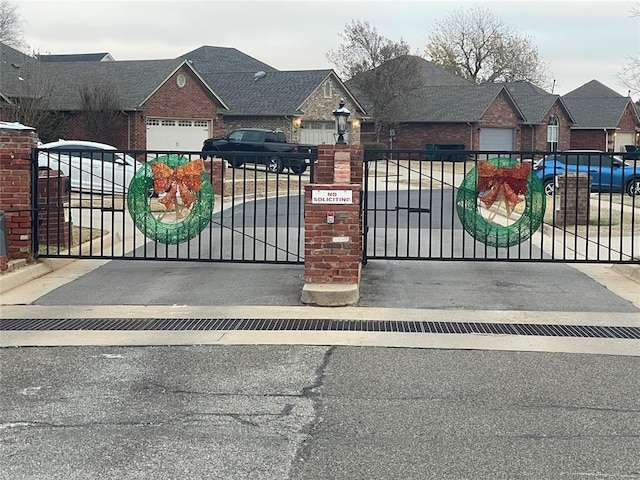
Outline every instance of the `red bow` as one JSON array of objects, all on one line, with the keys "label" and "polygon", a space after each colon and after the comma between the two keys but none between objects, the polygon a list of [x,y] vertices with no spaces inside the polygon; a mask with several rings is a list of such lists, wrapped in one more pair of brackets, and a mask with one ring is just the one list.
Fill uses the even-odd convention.
[{"label": "red bow", "polygon": [[157,195],[168,191],[166,196],[158,201],[170,211],[176,203],[179,192],[184,207],[188,209],[197,199],[196,193],[200,191],[202,187],[202,182],[201,175],[204,170],[204,161],[200,159],[188,162],[185,166],[178,166],[173,169],[164,163],[160,162],[155,162],[151,166],[154,184],[154,189]]},{"label": "red bow", "polygon": [[520,196],[526,192],[527,188],[528,179],[531,169],[530,164],[523,163],[511,168],[505,167],[497,167],[487,161],[482,161],[478,163],[478,170],[477,191],[481,193],[480,200],[485,204],[486,208],[490,208],[499,199],[504,198],[507,203],[507,213],[510,214],[518,203],[524,201]]}]

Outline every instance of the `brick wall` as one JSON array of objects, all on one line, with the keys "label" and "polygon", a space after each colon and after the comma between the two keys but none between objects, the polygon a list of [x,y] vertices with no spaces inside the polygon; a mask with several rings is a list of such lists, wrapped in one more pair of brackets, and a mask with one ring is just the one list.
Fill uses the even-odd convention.
[{"label": "brick wall", "polygon": [[[439,124],[413,124],[403,125],[395,129],[396,131],[396,140],[393,148],[402,149],[419,149],[424,150],[427,143],[448,144],[464,144],[466,149],[470,149],[472,129],[473,128],[465,124],[451,123],[443,123]],[[383,138],[383,143],[389,144],[388,138]]]},{"label": "brick wall", "polygon": [[570,149],[587,149],[606,150],[606,135],[604,130],[588,130],[574,129],[571,133]]},{"label": "brick wall", "polygon": [[33,260],[31,222],[31,162],[30,157],[32,148],[37,145],[37,135],[31,130],[0,130],[0,210],[5,212],[8,258],[0,259],[0,269],[6,269],[8,260],[20,259]]}]

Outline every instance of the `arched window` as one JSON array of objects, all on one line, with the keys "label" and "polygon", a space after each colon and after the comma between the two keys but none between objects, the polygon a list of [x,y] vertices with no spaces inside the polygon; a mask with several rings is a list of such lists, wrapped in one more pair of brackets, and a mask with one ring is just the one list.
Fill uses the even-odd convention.
[{"label": "arched window", "polygon": [[558,147],[558,133],[559,129],[558,124],[558,119],[556,115],[552,114],[549,119],[547,127],[547,151],[556,151]]},{"label": "arched window", "polygon": [[330,81],[327,81],[324,85],[324,98],[331,98],[332,96],[332,86]]}]

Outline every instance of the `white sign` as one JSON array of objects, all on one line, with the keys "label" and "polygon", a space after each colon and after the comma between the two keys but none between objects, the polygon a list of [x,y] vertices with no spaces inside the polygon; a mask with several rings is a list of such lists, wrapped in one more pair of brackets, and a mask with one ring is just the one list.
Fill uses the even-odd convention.
[{"label": "white sign", "polygon": [[352,190],[312,190],[312,204],[353,204]]}]

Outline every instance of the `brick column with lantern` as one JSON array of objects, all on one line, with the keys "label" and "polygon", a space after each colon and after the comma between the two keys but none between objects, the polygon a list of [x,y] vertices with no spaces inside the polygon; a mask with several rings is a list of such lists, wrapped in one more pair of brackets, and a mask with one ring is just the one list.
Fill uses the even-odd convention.
[{"label": "brick column with lantern", "polygon": [[[304,219],[305,223],[305,252],[304,285],[301,299],[303,303],[321,306],[342,306],[355,304],[359,299],[359,287],[361,271],[362,245],[361,201],[363,170],[363,148],[359,145],[347,145],[343,140],[348,109],[334,111],[343,117],[336,116],[339,142],[335,145],[319,145],[318,150],[318,159],[314,172],[315,183],[305,185]],[[345,121],[339,124],[340,117]],[[342,101],[340,109],[345,107]]]}]

